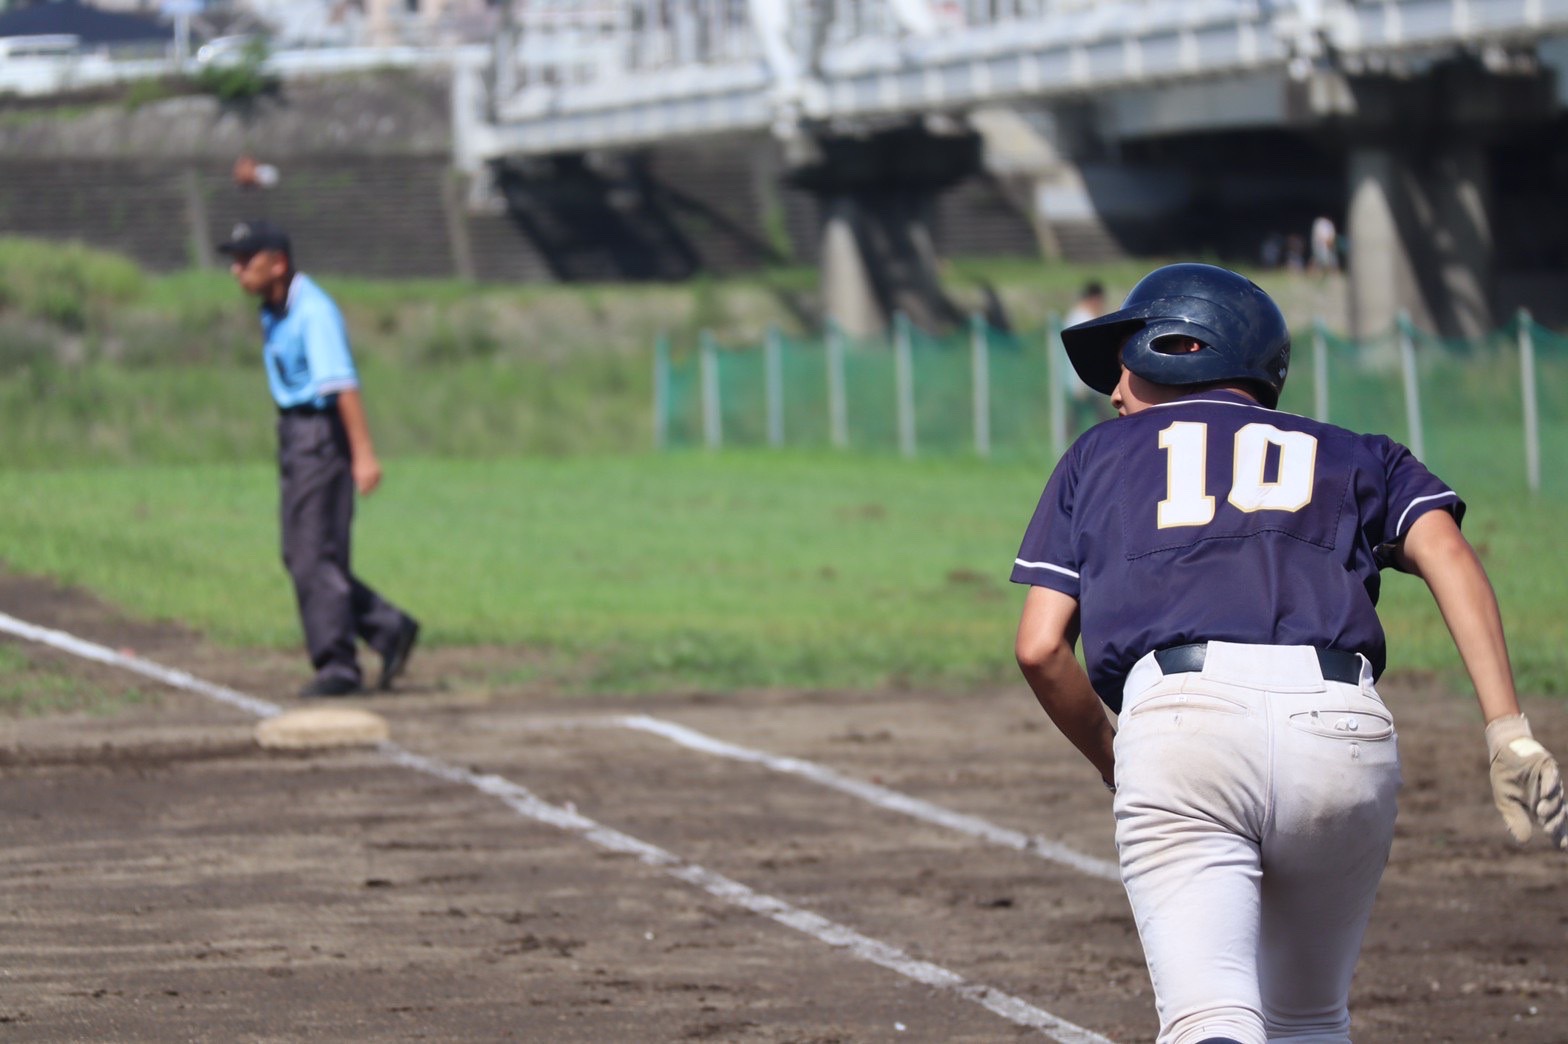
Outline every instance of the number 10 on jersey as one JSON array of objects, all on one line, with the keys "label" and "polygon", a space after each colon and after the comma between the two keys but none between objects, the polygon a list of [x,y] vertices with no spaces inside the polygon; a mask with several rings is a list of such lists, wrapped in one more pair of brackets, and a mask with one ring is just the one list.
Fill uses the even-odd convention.
[{"label": "number 10 on jersey", "polygon": [[[1311,501],[1318,439],[1309,433],[1283,430],[1266,423],[1250,423],[1236,431],[1232,453],[1232,476],[1227,501],[1242,512],[1275,511],[1296,512]],[[1157,504],[1157,525],[1161,529],[1205,525],[1214,519],[1216,498],[1207,491],[1209,424],[1177,421],[1159,431],[1159,445],[1167,454],[1167,496]]]}]

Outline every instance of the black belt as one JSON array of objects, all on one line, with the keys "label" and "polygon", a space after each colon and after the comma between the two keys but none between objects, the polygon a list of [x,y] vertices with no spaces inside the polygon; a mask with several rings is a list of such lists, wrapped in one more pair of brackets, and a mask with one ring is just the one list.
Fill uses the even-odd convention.
[{"label": "black belt", "polygon": [[[1363,659],[1357,654],[1331,649],[1314,649],[1323,678],[1328,681],[1350,684],[1360,684]],[[1155,661],[1164,674],[1170,674],[1202,671],[1206,660],[1207,642],[1200,642],[1156,650],[1153,654]]]},{"label": "black belt", "polygon": [[279,416],[319,416],[335,412],[335,406],[322,407],[307,403],[288,407],[278,407]]}]

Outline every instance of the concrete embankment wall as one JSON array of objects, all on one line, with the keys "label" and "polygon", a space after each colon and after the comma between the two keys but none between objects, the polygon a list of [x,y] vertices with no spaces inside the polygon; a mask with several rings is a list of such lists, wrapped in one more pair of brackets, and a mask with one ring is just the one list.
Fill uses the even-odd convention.
[{"label": "concrete embankment wall", "polygon": [[[124,252],[157,271],[213,262],[212,248],[239,219],[267,216],[291,229],[302,266],[321,272],[375,276],[465,276],[492,281],[663,278],[746,270],[781,261],[815,261],[819,228],[816,199],[782,183],[776,145],[765,136],[672,144],[603,162],[509,167],[500,179],[504,205],[474,212],[450,167],[449,85],[444,75],[390,71],[290,83],[246,108],[227,107],[198,94],[131,105],[123,98],[0,104],[0,233],[76,240]],[[996,185],[980,178],[943,196],[935,219],[939,250],[951,254],[1030,254],[1036,249],[1027,219]],[[244,151],[280,169],[274,188],[241,190],[230,179],[233,160]]]}]

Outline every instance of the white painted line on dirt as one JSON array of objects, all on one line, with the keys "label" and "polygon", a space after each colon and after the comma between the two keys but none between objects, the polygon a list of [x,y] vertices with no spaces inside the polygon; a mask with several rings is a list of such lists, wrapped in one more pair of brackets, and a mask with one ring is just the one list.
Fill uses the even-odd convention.
[{"label": "white painted line on dirt", "polygon": [[[861,959],[932,987],[950,991],[1019,1026],[1038,1029],[1059,1044],[1115,1044],[1111,1040],[1006,993],[969,981],[935,964],[913,958],[901,950],[679,858],[668,851],[602,825],[572,810],[545,803],[525,788],[499,776],[479,774],[409,751],[391,742],[380,744],[377,750],[394,763],[445,781],[467,785],[498,799],[524,817],[576,834],[610,851],[636,856],[641,862],[726,901],[791,928]],[[0,612],[0,630],[96,661],[124,668],[179,688],[195,692],[266,718],[281,713],[279,706],[201,680],[185,672],[120,653],[62,632],[32,625]]]},{"label": "white painted line on dirt", "polygon": [[663,849],[600,824],[572,810],[548,804],[517,784],[496,775],[481,775],[406,750],[388,742],[380,748],[395,763],[446,781],[465,784],[497,798],[521,815],[580,836],[609,851],[634,856],[642,862],[714,896],[793,929],[861,959],[932,987],[947,990],[978,1004],[1016,1025],[1040,1030],[1060,1044],[1113,1044],[1109,1039],[998,990],[970,982],[940,966],[914,958],[896,948],[680,858]]},{"label": "white painted line on dirt", "polygon": [[1110,882],[1120,882],[1117,864],[1092,857],[1059,842],[1003,827],[973,815],[957,812],[886,787],[849,776],[828,767],[799,758],[776,755],[724,741],[688,727],[648,715],[603,715],[534,719],[511,726],[529,731],[622,728],[653,734],[696,751],[765,767],[771,770],[797,776],[859,798],[877,806],[1001,846],[1035,856]]},{"label": "white painted line on dirt", "polygon": [[123,668],[175,687],[195,692],[262,718],[270,718],[282,712],[278,705],[200,679],[183,671],[166,667],[138,657],[129,655],[83,640],[64,632],[34,625],[0,612],[0,631],[33,641],[94,661]]},{"label": "white painted line on dirt", "polygon": [[611,724],[655,734],[687,748],[725,758],[761,765],[774,771],[795,775],[867,801],[874,805],[1004,847],[1031,854],[1108,881],[1120,882],[1118,865],[1083,854],[1058,842],[996,825],[979,817],[957,812],[885,787],[844,775],[833,769],[803,759],[776,755],[729,743],[676,723],[644,715],[612,716]]}]

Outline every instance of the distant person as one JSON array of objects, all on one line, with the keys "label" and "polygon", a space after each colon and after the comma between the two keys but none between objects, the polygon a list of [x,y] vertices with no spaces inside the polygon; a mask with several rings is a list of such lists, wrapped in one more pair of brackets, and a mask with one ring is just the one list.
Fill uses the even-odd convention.
[{"label": "distant person", "polygon": [[1260,262],[1266,269],[1276,269],[1280,267],[1284,258],[1284,238],[1278,231],[1272,231],[1264,238],[1260,250]]},{"label": "distant person", "polygon": [[1105,310],[1105,289],[1099,280],[1089,280],[1083,286],[1075,303],[1069,310],[1064,318],[1064,326],[1073,326],[1100,316]]},{"label": "distant person", "polygon": [[1285,265],[1288,270],[1294,272],[1300,272],[1304,270],[1306,263],[1306,244],[1304,239],[1300,234],[1292,233],[1285,238]]},{"label": "distant person", "polygon": [[258,162],[254,156],[249,153],[242,153],[235,161],[232,170],[232,178],[236,186],[244,190],[269,189],[275,187],[281,178],[278,169],[275,165]]},{"label": "distant person", "polygon": [[1327,215],[1321,215],[1313,221],[1310,235],[1313,269],[1320,273],[1334,272],[1339,270],[1338,235],[1334,222]]},{"label": "distant person", "polygon": [[357,635],[381,655],[383,667],[377,687],[386,691],[405,668],[421,629],[414,619],[361,582],[351,571],[350,549],[355,493],[370,495],[383,477],[374,449],[342,315],[333,300],[309,278],[295,269],[289,236],[270,222],[258,220],[236,225],[229,239],[216,248],[232,259],[231,271],[242,289],[259,297],[266,372],[277,412],[283,558],[294,587],[314,677],[299,694],[306,698],[347,696],[363,690],[356,648]]},{"label": "distant person", "polygon": [[[1075,438],[1084,431],[1112,415],[1105,405],[1106,400],[1083,382],[1071,366],[1060,366],[1059,371],[1064,375],[1069,401],[1068,438]],[[1105,289],[1100,281],[1092,279],[1084,284],[1075,303],[1068,311],[1063,320],[1064,328],[1078,325],[1098,317],[1105,312]]]}]

